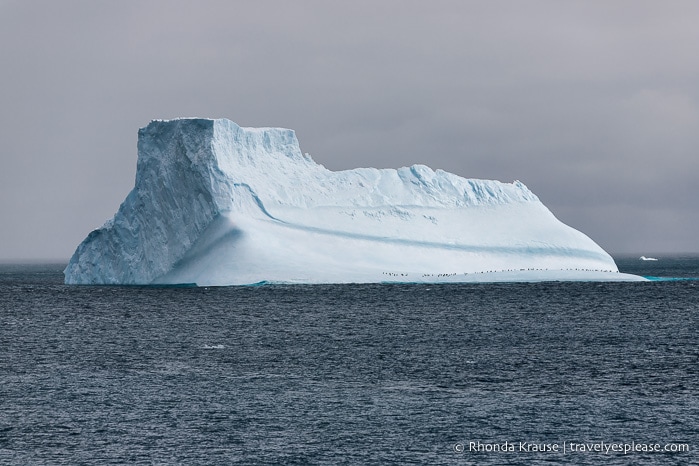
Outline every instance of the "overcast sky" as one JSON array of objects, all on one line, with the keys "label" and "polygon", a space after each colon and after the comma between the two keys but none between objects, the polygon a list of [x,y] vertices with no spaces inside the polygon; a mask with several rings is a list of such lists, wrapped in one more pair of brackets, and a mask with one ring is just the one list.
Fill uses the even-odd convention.
[{"label": "overcast sky", "polygon": [[295,129],[303,151],[330,169],[401,167],[421,163],[471,178],[523,181],[563,221],[587,234],[611,253],[699,252],[699,1],[498,1],[382,0],[360,1],[64,1],[0,0],[0,260],[68,259],[80,240],[114,214],[134,183],[137,130],[151,120],[188,116],[229,118],[242,126],[277,126]]}]

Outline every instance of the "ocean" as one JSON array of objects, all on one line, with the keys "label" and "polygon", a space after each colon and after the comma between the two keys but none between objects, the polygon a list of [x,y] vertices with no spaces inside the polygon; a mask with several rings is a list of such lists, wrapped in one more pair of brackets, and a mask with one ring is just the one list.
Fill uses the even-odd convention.
[{"label": "ocean", "polygon": [[407,285],[315,285],[202,288],[63,286],[62,264],[0,265],[0,464],[39,465],[122,464],[226,465],[231,464],[433,464],[456,465],[577,464],[699,464],[699,258],[690,256],[639,262],[638,258],[618,258],[620,271],[657,278],[647,283],[555,283]]}]

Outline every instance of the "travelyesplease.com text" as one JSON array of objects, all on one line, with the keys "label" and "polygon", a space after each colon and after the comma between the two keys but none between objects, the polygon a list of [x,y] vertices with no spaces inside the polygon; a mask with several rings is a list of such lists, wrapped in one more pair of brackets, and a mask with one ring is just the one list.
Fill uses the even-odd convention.
[{"label": "travelyesplease.com text", "polygon": [[533,442],[521,441],[513,442],[509,441],[492,443],[477,441],[471,441],[463,443],[457,443],[453,445],[454,452],[459,453],[558,453],[562,454],[577,453],[620,454],[647,453],[683,453],[691,451],[689,444],[679,443],[636,442],[572,442],[568,441],[560,442]]}]

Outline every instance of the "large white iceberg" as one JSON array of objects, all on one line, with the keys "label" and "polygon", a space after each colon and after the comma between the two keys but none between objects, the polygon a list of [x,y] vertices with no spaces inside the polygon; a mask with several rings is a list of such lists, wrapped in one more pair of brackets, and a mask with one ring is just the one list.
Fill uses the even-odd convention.
[{"label": "large white iceberg", "polygon": [[586,235],[560,222],[524,184],[468,179],[421,165],[396,170],[365,168],[332,172],[302,153],[293,130],[273,128],[242,128],[227,119],[181,119],[153,122],[139,131],[136,184],[112,219],[90,233],[78,247],[64,272],[67,284],[167,284],[232,285],[262,283],[331,283],[571,280],[632,280],[641,278],[619,273],[613,259]]}]

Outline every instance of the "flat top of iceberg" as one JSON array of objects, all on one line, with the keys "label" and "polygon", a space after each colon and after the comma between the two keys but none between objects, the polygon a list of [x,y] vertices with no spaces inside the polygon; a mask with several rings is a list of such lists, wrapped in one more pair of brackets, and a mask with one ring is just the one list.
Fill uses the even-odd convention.
[{"label": "flat top of iceberg", "polygon": [[147,153],[158,154],[157,163],[165,165],[177,162],[176,151],[172,147],[154,151],[144,150],[146,145],[161,145],[173,139],[173,133],[179,131],[185,145],[188,141],[187,132],[209,133],[214,150],[210,157],[206,154],[208,147],[189,148],[190,160],[206,167],[213,165],[216,170],[225,174],[225,180],[245,183],[267,203],[308,208],[319,206],[384,206],[388,205],[448,207],[519,202],[538,202],[538,198],[521,182],[505,183],[488,180],[467,179],[439,169],[433,170],[421,164],[395,169],[360,168],[341,171],[331,171],[313,161],[309,154],[302,154],[294,131],[282,128],[244,128],[227,119],[182,118],[174,120],[155,120],[139,131],[139,164],[150,161]]}]

